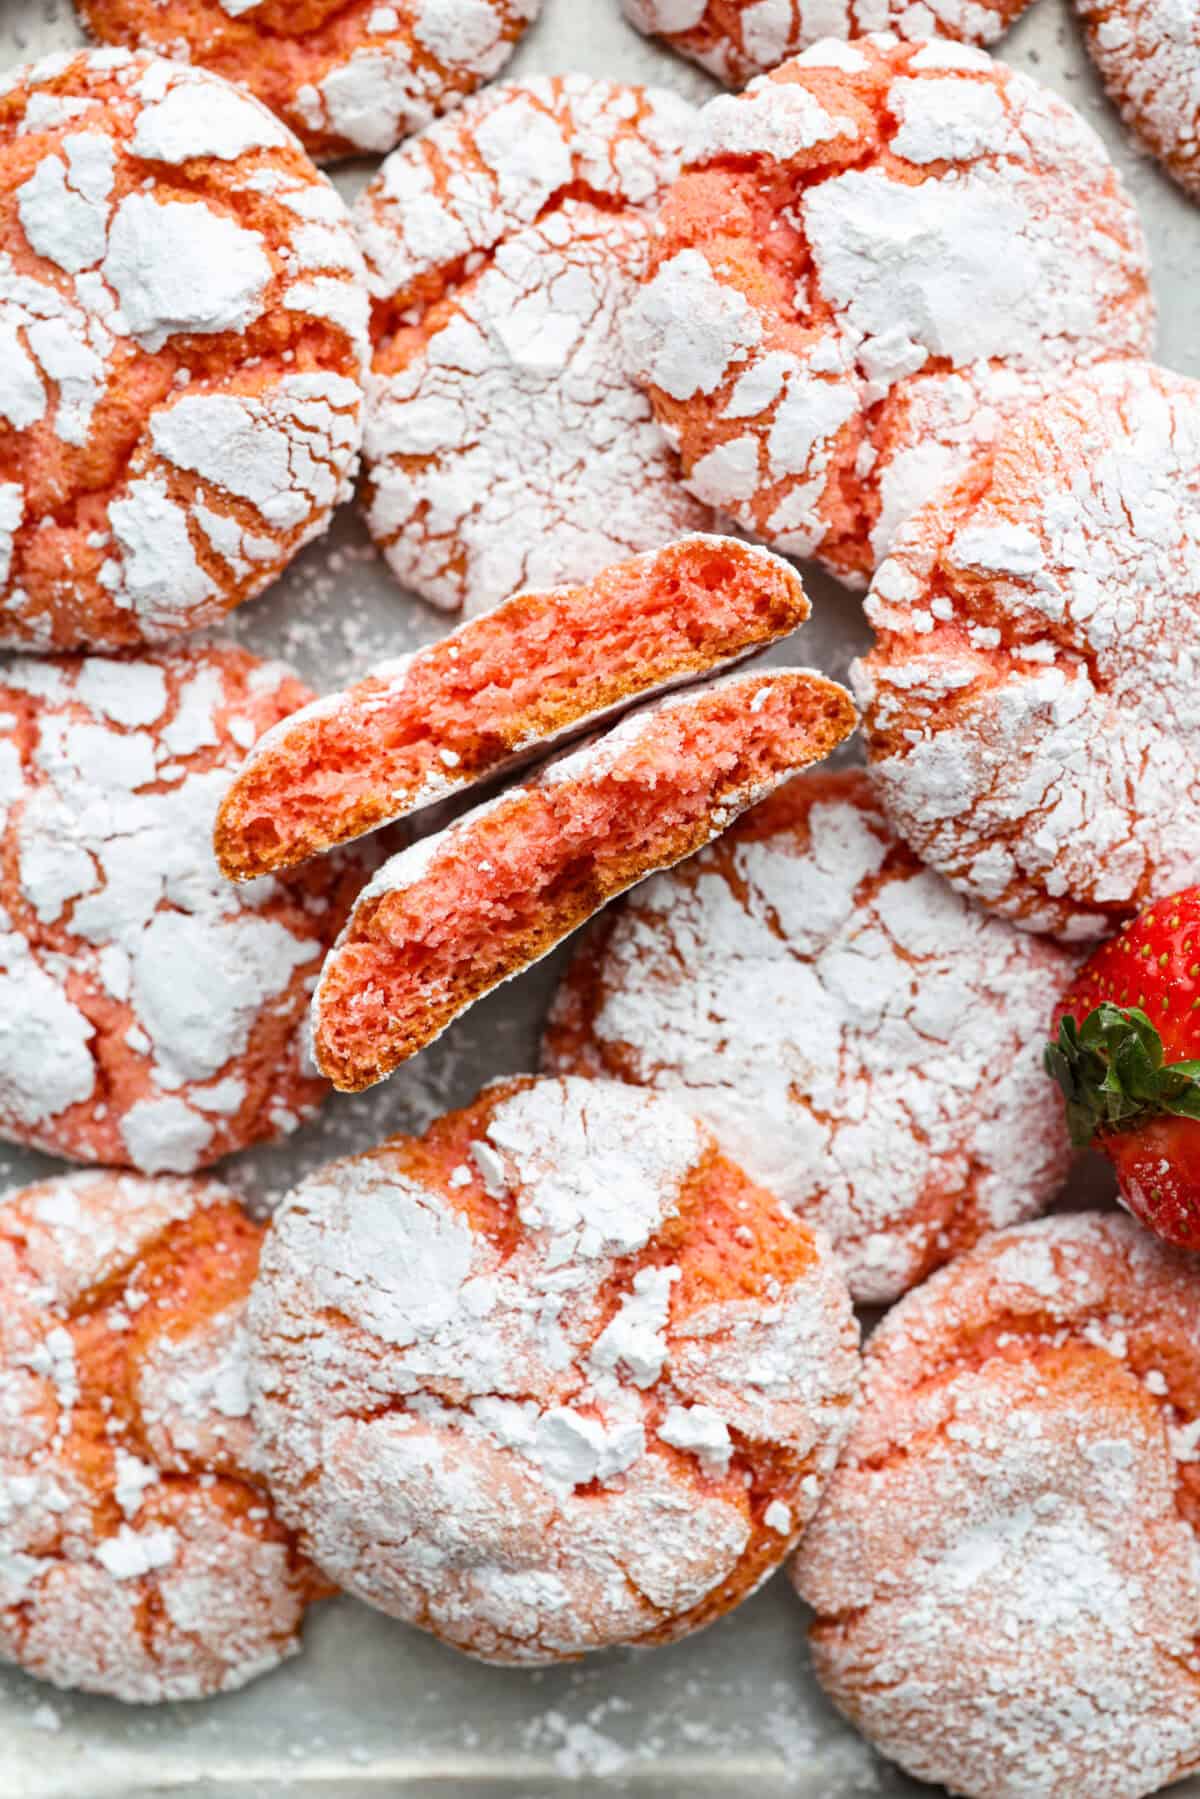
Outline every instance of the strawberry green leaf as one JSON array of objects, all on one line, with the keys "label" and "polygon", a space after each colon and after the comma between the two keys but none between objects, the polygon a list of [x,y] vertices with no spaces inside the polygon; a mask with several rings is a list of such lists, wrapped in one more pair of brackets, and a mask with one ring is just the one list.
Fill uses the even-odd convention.
[{"label": "strawberry green leaf", "polygon": [[1200,1061],[1165,1062],[1161,1036],[1141,1008],[1120,1008],[1106,1001],[1091,1011],[1080,1026],[1072,1015],[1061,1020],[1057,1040],[1046,1045],[1044,1066],[1063,1092],[1070,1135],[1076,1147],[1086,1147],[1098,1134],[1129,1130],[1141,1120],[1164,1114],[1200,1120]]}]

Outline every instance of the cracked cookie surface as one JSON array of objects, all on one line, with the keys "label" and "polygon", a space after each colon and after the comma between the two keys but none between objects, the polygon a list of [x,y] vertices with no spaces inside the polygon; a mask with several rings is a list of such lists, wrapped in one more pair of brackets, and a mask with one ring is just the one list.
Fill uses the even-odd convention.
[{"label": "cracked cookie surface", "polygon": [[945,38],[981,45],[994,43],[1022,12],[1027,0],[870,0],[852,0],[834,9],[818,0],[620,0],[626,18],[642,32],[661,37],[672,48],[694,60],[728,85],[737,87],[830,36],[845,40],[888,30],[907,40]]},{"label": "cracked cookie surface", "polygon": [[867,609],[878,643],[853,671],[874,775],[892,821],[920,855],[968,895],[1029,928],[1075,938],[1102,936],[1154,896],[1192,882],[1200,852],[1199,714],[1195,702],[1194,646],[1200,590],[1200,383],[1149,364],[1126,361],[1079,375],[1068,388],[1007,428],[960,480],[912,518],[875,580]]},{"label": "cracked cookie surface", "polygon": [[0,907],[0,1135],[78,1160],[186,1172],[251,1142],[290,1130],[316,1108],[326,1091],[302,1051],[302,1023],[322,956],[336,935],[356,881],[347,863],[325,863],[285,885],[270,878],[236,890],[218,872],[211,846],[214,815],[235,768],[258,735],[312,696],[286,671],[235,649],[209,647],[151,653],[139,659],[14,659],[0,679]]},{"label": "cracked cookie surface", "polygon": [[1154,320],[1141,227],[1096,134],[1061,97],[973,48],[940,40],[915,46],[882,36],[817,45],[736,96],[720,96],[702,109],[681,175],[663,200],[651,274],[624,322],[627,353],[682,461],[689,489],[778,550],[819,559],[849,584],[863,586],[901,520],[968,459],[975,415],[983,437],[995,431],[997,418],[1103,356],[1147,354]]},{"label": "cracked cookie surface", "polygon": [[1050,1005],[1075,968],[1073,957],[967,905],[895,837],[863,773],[803,775],[758,806],[688,862],[647,882],[591,926],[554,1002],[544,1041],[544,1065],[554,1072],[609,1076],[653,1087],[707,1119],[732,1157],[803,1218],[828,1233],[857,1302],[885,1304],[991,1229],[1031,1216],[1048,1203],[1066,1173],[1070,1155],[1060,1099],[1040,1067]]},{"label": "cracked cookie surface", "polygon": [[421,129],[501,70],[528,25],[541,11],[541,0],[76,0],[77,10],[94,36],[102,41],[182,59],[211,70],[254,95],[285,121],[313,156],[324,159],[390,150],[402,137]]},{"label": "cracked cookie surface", "polygon": [[222,1186],[167,1177],[152,1180],[105,1171],[55,1178],[0,1199],[0,1656],[53,1683],[142,1703],[196,1698],[240,1687],[297,1651],[305,1606],[327,1589],[276,1519],[257,1473],[249,1416],[244,1313],[263,1234]]},{"label": "cracked cookie surface", "polygon": [[1124,121],[1192,197],[1200,197],[1200,17],[1195,8],[1178,0],[1075,0],[1090,53]]},{"label": "cracked cookie surface", "polygon": [[249,1311],[253,1413],[277,1504],[323,1570],[357,1596],[488,1661],[553,1662],[618,1643],[671,1641],[727,1612],[777,1565],[807,1523],[849,1421],[858,1372],[857,1325],[828,1247],[722,1155],[710,1133],[664,1099],[613,1083],[524,1079],[497,1085],[417,1139],[400,1138],[308,1178],[274,1217]]},{"label": "cracked cookie surface", "polygon": [[99,51],[17,69],[0,84],[0,647],[54,650],[153,643],[213,621],[269,584],[352,491],[361,439],[366,323],[361,261],[343,204],[280,122],[256,101],[203,71],[121,51]]},{"label": "cracked cookie surface", "polygon": [[796,1585],[818,1614],[811,1635],[814,1669],[829,1695],[877,1748],[919,1779],[970,1791],[975,1799],[1053,1799],[1070,1792],[1096,1799],[1139,1799],[1199,1766],[1200,1602],[1196,1530],[1200,1517],[1200,1345],[1197,1258],[1169,1250],[1124,1216],[1076,1214],[1051,1218],[991,1236],[895,1307],[867,1346],[860,1413],[795,1565]]},{"label": "cracked cookie surface", "polygon": [[693,109],[672,94],[567,75],[496,87],[393,154],[360,199],[354,215],[373,300],[373,364],[367,387],[367,522],[397,579],[440,608],[476,614],[521,589],[587,579],[610,563],[712,525],[712,512],[686,492],[647,401],[625,370],[619,321],[649,263],[654,206],[676,172]]}]

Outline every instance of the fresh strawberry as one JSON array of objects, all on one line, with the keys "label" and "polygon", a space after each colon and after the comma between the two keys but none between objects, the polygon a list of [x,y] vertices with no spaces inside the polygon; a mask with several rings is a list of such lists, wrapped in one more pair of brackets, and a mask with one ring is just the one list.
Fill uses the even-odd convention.
[{"label": "fresh strawberry", "polygon": [[1063,1089],[1072,1139],[1079,1148],[1094,1142],[1114,1162],[1123,1203],[1152,1231],[1177,1246],[1200,1251],[1200,890],[1197,886],[1155,903],[1089,957],[1055,1012],[1056,1041],[1046,1046],[1045,1067]]}]

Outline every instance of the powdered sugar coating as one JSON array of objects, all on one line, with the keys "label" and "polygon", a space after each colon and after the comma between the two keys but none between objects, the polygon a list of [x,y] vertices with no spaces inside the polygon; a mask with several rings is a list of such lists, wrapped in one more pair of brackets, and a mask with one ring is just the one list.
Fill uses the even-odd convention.
[{"label": "powdered sugar coating", "polygon": [[1189,884],[1200,855],[1200,815],[1193,645],[1200,594],[1200,383],[1133,361],[1097,368],[1005,430],[959,482],[913,517],[877,576],[867,608],[879,643],[854,670],[877,784],[891,817],[919,854],[970,896],[1028,927],[1074,938],[1102,935],[1151,897]]},{"label": "powdered sugar coating", "polygon": [[598,922],[573,963],[549,1018],[544,1065],[558,1073],[605,1074],[664,1091],[706,1118],[731,1156],[833,1242],[853,1295],[860,1303],[887,1303],[987,1230],[1031,1216],[1049,1201],[1067,1170],[1069,1152],[1060,1098],[1040,1068],[1048,1006],[1072,974],[1073,958],[969,907],[896,840],[862,773],[804,775],[740,820],[714,846],[647,883]]},{"label": "powdered sugar coating", "polygon": [[239,1687],[297,1651],[304,1609],[321,1586],[275,1518],[255,1479],[246,1383],[244,1311],[261,1235],[223,1187],[191,1181],[96,1172],[56,1178],[0,1200],[0,1656],[47,1680],[136,1702],[188,1699]]},{"label": "powdered sugar coating", "polygon": [[[681,176],[664,201],[652,275],[626,319],[626,351],[681,459],[691,491],[784,552],[816,556],[851,584],[861,583],[884,552],[899,509],[923,498],[967,460],[972,393],[987,413],[1019,407],[1047,381],[1103,357],[1147,352],[1153,319],[1141,227],[1097,136],[1060,97],[973,49],[944,43],[916,46],[882,37],[820,44],[735,96],[719,97],[702,109]],[[923,383],[919,418],[907,397],[915,380]],[[931,441],[939,413],[949,414],[950,429]]]},{"label": "powdered sugar coating", "polygon": [[249,90],[286,121],[313,156],[323,159],[390,150],[401,138],[424,127],[502,69],[527,26],[539,15],[542,0],[399,0],[393,5],[375,0],[322,0],[304,6],[293,0],[75,0],[87,27],[102,41],[183,58]]},{"label": "powdered sugar coating", "polygon": [[153,653],[132,662],[91,658],[14,662],[0,683],[0,792],[5,870],[0,891],[0,1133],[78,1160],[132,1165],[148,1172],[191,1170],[251,1141],[290,1130],[316,1108],[325,1090],[303,1059],[300,1026],[321,956],[338,929],[352,878],[345,865],[321,866],[304,886],[267,879],[235,891],[222,880],[210,850],[213,816],[246,744],[310,696],[287,672],[234,649],[206,648]]},{"label": "powdered sugar coating", "polygon": [[[664,1100],[610,1083],[527,1081],[499,1085],[416,1141],[401,1139],[309,1178],[275,1216],[250,1308],[253,1410],[277,1502],[326,1572],[358,1596],[490,1661],[551,1662],[618,1642],[670,1640],[722,1613],[767,1575],[810,1516],[847,1424],[857,1371],[857,1335],[846,1292],[823,1246],[719,1156],[708,1133]],[[781,1538],[762,1513],[786,1502],[794,1521]]]},{"label": "powdered sugar coating", "polygon": [[51,60],[10,74],[0,95],[0,134],[8,199],[0,262],[0,646],[62,649],[153,643],[216,619],[266,586],[352,492],[361,438],[366,319],[361,262],[342,203],[284,127],[259,103],[206,72],[117,51]]},{"label": "powdered sugar coating", "polygon": [[1186,0],[1076,0],[1089,50],[1124,120],[1190,194],[1200,194],[1200,16]]},{"label": "powdered sugar coating", "polygon": [[1048,1799],[1084,1792],[1092,1799],[1139,1799],[1200,1765],[1196,1639],[1200,1625],[1195,1458],[1200,1409],[1196,1258],[1174,1254],[1123,1216],[1059,1216],[992,1236],[895,1307],[868,1348],[861,1414],[796,1565],[797,1584],[818,1612],[812,1640],[816,1671],[827,1691],[879,1748],[919,1778],[968,1788],[979,1799]]},{"label": "powdered sugar coating", "polygon": [[650,261],[652,208],[676,172],[692,110],[670,93],[567,76],[493,88],[389,158],[358,204],[355,220],[375,302],[367,419],[368,523],[397,578],[443,609],[479,612],[523,588],[585,579],[611,562],[711,524],[711,513],[680,488],[661,432],[624,366],[618,323]]},{"label": "powdered sugar coating", "polygon": [[987,46],[999,38],[1024,8],[1025,0],[868,0],[840,0],[832,6],[820,0],[620,0],[626,17],[640,31],[663,37],[670,47],[688,56],[730,86],[737,87],[830,37],[849,40],[875,32],[893,31],[902,39],[918,41],[938,37]]}]

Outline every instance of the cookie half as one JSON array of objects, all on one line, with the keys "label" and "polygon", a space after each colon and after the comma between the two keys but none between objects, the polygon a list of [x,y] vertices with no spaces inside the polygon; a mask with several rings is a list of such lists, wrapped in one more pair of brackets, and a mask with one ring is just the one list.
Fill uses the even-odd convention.
[{"label": "cookie half", "polygon": [[371,1086],[438,1036],[455,1017],[493,988],[532,965],[612,898],[648,874],[688,856],[727,826],[739,812],[800,768],[829,754],[854,728],[855,712],[845,691],[815,672],[792,670],[730,676],[637,710],[606,734],[545,767],[530,780],[393,858],[365,888],[338,943],[326,961],[313,1003],[315,1053],[319,1066],[340,1089]]},{"label": "cookie half", "polygon": [[518,762],[669,684],[684,683],[749,655],[802,625],[810,610],[799,575],[778,557],[730,538],[695,537],[610,569],[583,586],[518,595],[427,648],[377,669],[347,691],[315,701],[292,715],[254,746],[221,805],[214,837],[222,872],[239,881],[287,867],[501,774]]}]

